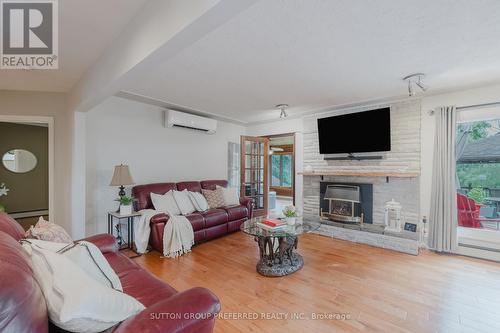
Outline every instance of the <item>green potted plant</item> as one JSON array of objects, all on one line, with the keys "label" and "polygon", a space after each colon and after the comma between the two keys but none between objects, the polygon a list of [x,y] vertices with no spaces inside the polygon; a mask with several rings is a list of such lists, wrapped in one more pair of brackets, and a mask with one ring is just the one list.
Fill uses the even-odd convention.
[{"label": "green potted plant", "polygon": [[292,205],[285,207],[282,212],[285,217],[285,220],[288,225],[294,225],[296,222],[297,213],[296,208]]},{"label": "green potted plant", "polygon": [[[6,187],[5,183],[1,183],[0,186],[0,197],[5,196],[9,195],[8,194],[9,189]],[[5,212],[5,206],[3,206],[0,202],[0,212]]]},{"label": "green potted plant", "polygon": [[132,214],[132,208],[134,200],[134,199],[135,198],[124,195],[126,196],[122,196],[115,200],[116,202],[117,200],[120,204],[120,215],[128,215]]}]

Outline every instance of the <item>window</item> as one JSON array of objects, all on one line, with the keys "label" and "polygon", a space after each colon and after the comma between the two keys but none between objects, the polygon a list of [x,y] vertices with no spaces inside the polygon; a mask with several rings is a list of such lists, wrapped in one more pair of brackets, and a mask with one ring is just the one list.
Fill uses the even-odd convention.
[{"label": "window", "polygon": [[292,167],[292,154],[273,154],[271,157],[271,167],[272,175],[271,186],[280,187],[292,187],[293,182]]},{"label": "window", "polygon": [[459,227],[482,229],[488,229],[499,230],[500,216],[500,168],[500,120],[489,120],[461,123],[457,127],[457,163],[456,167],[458,191],[457,195],[458,223]]}]

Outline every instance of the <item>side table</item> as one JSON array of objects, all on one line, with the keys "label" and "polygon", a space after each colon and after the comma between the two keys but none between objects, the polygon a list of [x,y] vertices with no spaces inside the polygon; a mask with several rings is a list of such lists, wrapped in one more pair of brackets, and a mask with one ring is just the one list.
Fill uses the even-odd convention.
[{"label": "side table", "polygon": [[[118,243],[121,249],[123,249],[122,245],[123,245],[124,241],[122,237],[120,220],[124,219],[128,220],[127,221],[127,237],[126,248],[127,248],[135,252],[133,249],[134,237],[134,218],[141,215],[140,213],[136,212],[132,212],[132,214],[122,215],[118,212],[108,212],[108,233],[114,236],[114,228],[116,228],[117,234]],[[114,226],[116,220],[119,222]]]}]

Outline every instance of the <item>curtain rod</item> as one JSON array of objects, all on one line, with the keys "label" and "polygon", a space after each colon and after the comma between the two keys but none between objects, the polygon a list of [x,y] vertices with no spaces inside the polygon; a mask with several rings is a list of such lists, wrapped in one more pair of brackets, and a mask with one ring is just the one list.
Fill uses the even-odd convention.
[{"label": "curtain rod", "polygon": [[[490,103],[477,104],[473,105],[463,106],[456,107],[456,109],[457,111],[470,109],[479,108],[483,108],[493,106],[500,106],[500,102],[492,102]],[[434,114],[434,110],[430,110],[428,114],[432,115]]]}]

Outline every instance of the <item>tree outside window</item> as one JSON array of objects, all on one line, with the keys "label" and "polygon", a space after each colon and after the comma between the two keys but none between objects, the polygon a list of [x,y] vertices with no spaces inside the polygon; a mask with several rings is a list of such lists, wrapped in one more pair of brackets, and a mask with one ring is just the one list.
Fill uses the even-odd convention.
[{"label": "tree outside window", "polygon": [[271,186],[280,187],[292,187],[293,180],[292,177],[292,154],[275,154],[271,156],[272,174]]}]

